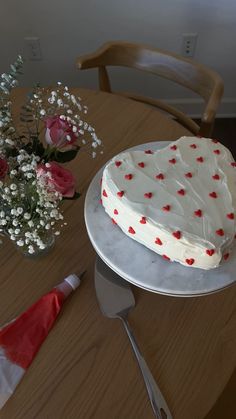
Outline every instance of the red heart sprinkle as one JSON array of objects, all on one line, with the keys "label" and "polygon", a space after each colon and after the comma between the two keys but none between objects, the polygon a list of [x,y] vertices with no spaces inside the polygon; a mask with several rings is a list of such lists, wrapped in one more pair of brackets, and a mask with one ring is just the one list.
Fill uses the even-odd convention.
[{"label": "red heart sprinkle", "polygon": [[219,180],[220,178],[221,177],[217,174],[216,174],[211,177],[215,180]]},{"label": "red heart sprinkle", "polygon": [[130,226],[128,232],[132,234],[135,234],[136,233],[134,229],[131,227]]},{"label": "red heart sprinkle", "polygon": [[118,193],[117,191],[117,195],[120,197],[123,197],[124,193],[124,191],[120,191]]},{"label": "red heart sprinkle", "polygon": [[174,164],[176,163],[176,159],[174,158],[173,158],[169,160],[169,163]]},{"label": "red heart sprinkle", "polygon": [[216,192],[212,192],[208,194],[210,195],[209,196],[213,198],[217,198],[217,193]]},{"label": "red heart sprinkle", "polygon": [[195,211],[194,210],[194,214],[198,217],[202,217],[202,211],[203,210],[199,209]]},{"label": "red heart sprinkle", "polygon": [[145,153],[146,154],[153,154],[153,151],[149,149],[150,150],[146,150]]},{"label": "red heart sprinkle", "polygon": [[116,168],[117,167],[118,167],[123,163],[120,161],[115,161]]},{"label": "red heart sprinkle", "polygon": [[142,217],[140,221],[141,224],[146,224],[146,217]]},{"label": "red heart sprinkle", "polygon": [[116,215],[118,215],[118,212],[116,208],[114,211],[115,216]]},{"label": "red heart sprinkle", "polygon": [[162,209],[164,211],[168,211],[166,212],[170,211],[171,206],[169,205],[165,205],[167,206],[163,206]]},{"label": "red heart sprinkle", "polygon": [[156,244],[158,245],[162,245],[163,244],[161,240],[159,240],[161,239],[157,237],[155,241]]},{"label": "red heart sprinkle", "polygon": [[117,223],[113,218],[111,219],[113,224],[116,225]]},{"label": "red heart sprinkle", "polygon": [[164,178],[164,176],[161,172],[160,174],[156,175],[156,179],[161,180],[165,179]]},{"label": "red heart sprinkle", "polygon": [[215,152],[214,153],[218,155],[220,154],[220,150],[218,149],[217,149],[213,151]]},{"label": "red heart sprinkle", "polygon": [[207,255],[212,256],[215,252],[215,250],[213,249],[207,249],[206,252]]},{"label": "red heart sprinkle", "polygon": [[195,261],[193,258],[189,258],[191,259],[187,259],[185,260],[188,265],[193,265]]},{"label": "red heart sprinkle", "polygon": [[177,146],[175,145],[174,145],[169,148],[172,150],[177,150]]},{"label": "red heart sprinkle", "polygon": [[193,176],[191,172],[189,172],[185,174],[185,177],[189,178],[193,178],[191,177]]},{"label": "red heart sprinkle", "polygon": [[234,167],[236,167],[236,162],[231,162],[231,166]]},{"label": "red heart sprinkle", "polygon": [[106,192],[104,188],[103,193],[104,198],[105,197],[109,197],[108,196]]},{"label": "red heart sprinkle", "polygon": [[224,236],[224,230],[222,229],[218,229],[220,230],[216,230],[216,234],[220,236]]},{"label": "red heart sprinkle", "polygon": [[148,199],[152,198],[152,195],[154,195],[150,192],[147,193],[146,194],[145,192],[144,197]]},{"label": "red heart sprinkle", "polygon": [[162,257],[166,260],[170,261],[170,259],[167,255],[163,254]]},{"label": "red heart sprinkle", "polygon": [[196,158],[197,161],[201,163],[204,161],[203,157],[199,156],[201,157]]},{"label": "red heart sprinkle", "polygon": [[223,256],[225,261],[226,260],[229,258],[229,253],[227,253]]},{"label": "red heart sprinkle", "polygon": [[218,143],[218,140],[214,139],[212,139],[213,144],[214,143]]},{"label": "red heart sprinkle", "polygon": [[185,190],[183,189],[181,189],[177,191],[178,194],[183,196],[184,194],[185,196]]},{"label": "red heart sprinkle", "polygon": [[102,199],[101,200],[100,198],[99,203],[102,204]]},{"label": "red heart sprinkle", "polygon": [[133,175],[131,174],[126,174],[125,177],[126,180],[131,180],[133,177]]},{"label": "red heart sprinkle", "polygon": [[176,231],[171,234],[177,239],[180,239],[182,234],[181,233],[180,231]]},{"label": "red heart sprinkle", "polygon": [[138,165],[139,167],[144,168],[145,166],[144,162],[139,162]]},{"label": "red heart sprinkle", "polygon": [[228,218],[232,220],[235,218],[234,213],[229,213],[228,215],[227,213],[227,218]]},{"label": "red heart sprinkle", "polygon": [[194,149],[198,148],[197,147],[197,145],[195,144],[191,144],[190,147]]}]

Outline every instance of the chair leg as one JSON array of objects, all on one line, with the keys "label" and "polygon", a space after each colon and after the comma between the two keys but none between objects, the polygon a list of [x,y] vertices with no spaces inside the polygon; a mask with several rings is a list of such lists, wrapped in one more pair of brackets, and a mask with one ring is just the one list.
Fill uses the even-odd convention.
[{"label": "chair leg", "polygon": [[203,122],[202,120],[200,127],[200,129],[198,135],[202,136],[203,137],[207,137],[211,138],[214,126],[214,121],[210,123],[208,122]]},{"label": "chair leg", "polygon": [[103,66],[99,66],[98,70],[99,74],[99,86],[101,91],[110,92],[111,92],[111,89],[109,77],[106,68]]}]

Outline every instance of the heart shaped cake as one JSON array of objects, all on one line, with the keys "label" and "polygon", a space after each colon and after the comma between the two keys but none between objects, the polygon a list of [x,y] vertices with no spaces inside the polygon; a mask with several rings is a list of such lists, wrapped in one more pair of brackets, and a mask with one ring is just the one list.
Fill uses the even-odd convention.
[{"label": "heart shaped cake", "polygon": [[124,152],[113,158],[105,167],[102,180],[102,203],[107,213],[115,224],[121,228],[125,234],[159,254],[168,261],[176,261],[184,265],[204,269],[210,269],[219,266],[222,260],[227,260],[234,244],[235,236],[236,178],[236,165],[229,150],[216,140],[196,137],[182,137],[161,150],[154,152],[152,150]]}]

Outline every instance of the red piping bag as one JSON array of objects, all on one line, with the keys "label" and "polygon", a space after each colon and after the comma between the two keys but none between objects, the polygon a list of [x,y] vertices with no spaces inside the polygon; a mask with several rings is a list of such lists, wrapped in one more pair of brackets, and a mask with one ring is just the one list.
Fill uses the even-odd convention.
[{"label": "red piping bag", "polygon": [[19,382],[30,365],[43,342],[52,328],[65,300],[73,290],[75,290],[80,284],[80,278],[74,274],[71,274],[49,292],[43,296],[27,310],[14,320],[0,329],[0,409],[2,408],[15,389]]}]

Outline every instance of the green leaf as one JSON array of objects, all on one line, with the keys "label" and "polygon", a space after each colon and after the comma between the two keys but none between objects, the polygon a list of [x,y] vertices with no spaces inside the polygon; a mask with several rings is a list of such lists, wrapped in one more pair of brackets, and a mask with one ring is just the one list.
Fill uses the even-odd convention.
[{"label": "green leaf", "polygon": [[7,133],[9,129],[9,126],[5,126],[7,127],[2,127],[2,133]]},{"label": "green leaf", "polygon": [[80,147],[75,148],[77,149],[73,149],[68,151],[62,152],[57,151],[59,150],[55,150],[54,153],[52,153],[50,157],[51,157],[52,160],[63,163],[66,162],[68,162],[74,159],[76,156],[80,148]]},{"label": "green leaf", "polygon": [[28,115],[29,116],[21,115],[20,116],[21,121],[26,122],[33,122],[34,120],[33,121],[32,116]]},{"label": "green leaf", "polygon": [[16,157],[18,154],[18,150],[15,148],[8,148],[8,146],[5,150],[6,154],[6,157]]},{"label": "green leaf", "polygon": [[44,155],[45,150],[41,142],[38,141],[37,143],[36,141],[32,143],[28,143],[22,147],[25,150],[30,154],[33,153],[41,157]]},{"label": "green leaf", "polygon": [[35,142],[37,141],[35,141],[33,144],[33,152],[40,157],[42,157],[43,156],[45,152],[45,148],[44,147],[40,141]]},{"label": "green leaf", "polygon": [[74,196],[72,197],[63,197],[63,200],[73,200],[77,199],[82,195],[78,192],[75,192]]},{"label": "green leaf", "polygon": [[28,153],[31,154],[32,152],[32,145],[29,143],[21,147],[23,149]]},{"label": "green leaf", "polygon": [[31,118],[27,116],[28,117],[23,116],[25,117],[21,116],[20,117],[20,121],[23,122],[33,122],[33,118],[32,120]]},{"label": "green leaf", "polygon": [[27,112],[32,112],[32,107],[28,105],[23,105],[22,108],[23,109]]}]

